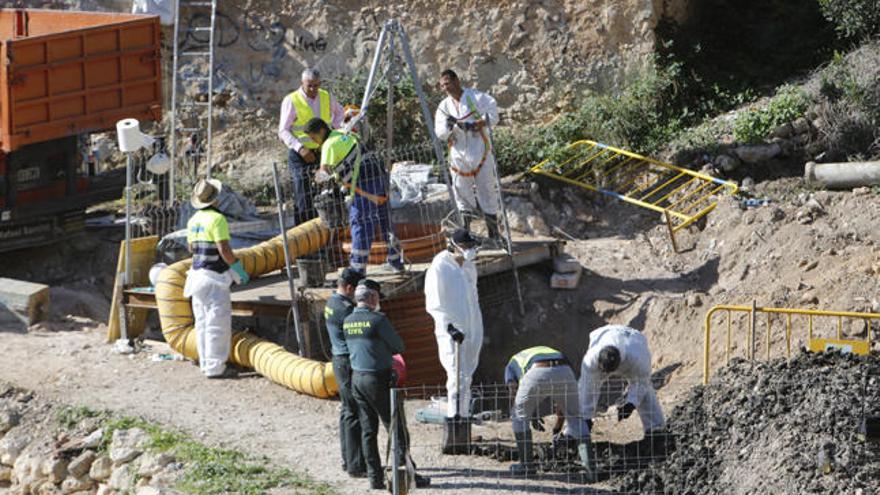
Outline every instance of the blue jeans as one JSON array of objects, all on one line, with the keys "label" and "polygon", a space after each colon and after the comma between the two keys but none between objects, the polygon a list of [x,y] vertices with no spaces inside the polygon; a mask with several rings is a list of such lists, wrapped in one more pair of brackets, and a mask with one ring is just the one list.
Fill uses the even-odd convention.
[{"label": "blue jeans", "polygon": [[[359,194],[355,193],[349,212],[351,228],[352,245],[350,267],[355,270],[364,273],[369,259],[369,254],[377,226],[380,230],[381,236],[388,246],[387,263],[396,266],[402,266],[402,261],[398,247],[390,244],[390,234],[394,232],[390,217],[390,212],[387,202],[379,205]],[[387,177],[384,171],[366,174],[358,179],[357,184],[361,190],[376,196],[386,196],[385,182]],[[379,170],[375,165],[365,166],[365,170]]]},{"label": "blue jeans", "polygon": [[[313,205],[313,197],[316,191],[313,190],[312,178],[319,166],[318,160],[312,164],[306,163],[296,150],[289,149],[288,156],[288,165],[292,181],[293,195],[295,206],[295,226],[317,217],[317,213]],[[317,158],[320,150],[313,150]]]}]

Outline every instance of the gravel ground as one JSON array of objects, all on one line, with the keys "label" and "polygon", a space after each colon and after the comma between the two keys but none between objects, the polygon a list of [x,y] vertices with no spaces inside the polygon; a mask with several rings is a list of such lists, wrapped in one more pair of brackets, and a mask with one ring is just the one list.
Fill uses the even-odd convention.
[{"label": "gravel ground", "polygon": [[[820,493],[877,494],[880,477],[880,447],[862,442],[858,434],[863,417],[880,414],[880,357],[803,353],[788,361],[782,359],[757,364],[737,359],[717,374],[708,386],[695,388],[670,415],[669,428],[679,448],[666,460],[641,473],[630,473],[619,489],[627,493],[724,494],[781,493],[787,494]],[[820,458],[826,459],[830,473],[820,472]]]}]

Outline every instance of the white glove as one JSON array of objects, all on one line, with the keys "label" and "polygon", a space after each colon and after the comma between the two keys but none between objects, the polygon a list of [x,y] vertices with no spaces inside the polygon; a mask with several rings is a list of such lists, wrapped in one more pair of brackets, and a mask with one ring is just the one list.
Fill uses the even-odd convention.
[{"label": "white glove", "polygon": [[316,173],[315,176],[315,181],[320,184],[330,180],[331,177],[332,176],[323,170],[319,169]]}]

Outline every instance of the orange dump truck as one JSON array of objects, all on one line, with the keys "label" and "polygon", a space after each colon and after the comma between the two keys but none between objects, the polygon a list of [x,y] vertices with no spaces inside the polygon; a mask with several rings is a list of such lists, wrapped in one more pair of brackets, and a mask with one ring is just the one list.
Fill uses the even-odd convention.
[{"label": "orange dump truck", "polygon": [[88,164],[87,136],[93,132],[112,130],[119,119],[135,118],[141,121],[158,120],[161,116],[161,91],[160,24],[157,16],[30,9],[0,9],[0,169],[0,252],[57,240],[67,231],[82,224],[85,206],[120,197],[124,182],[124,171],[96,175]]}]

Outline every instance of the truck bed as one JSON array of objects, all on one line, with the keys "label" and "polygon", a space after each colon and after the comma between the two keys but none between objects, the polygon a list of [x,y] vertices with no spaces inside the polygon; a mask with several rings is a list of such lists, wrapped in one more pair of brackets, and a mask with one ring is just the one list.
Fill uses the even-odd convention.
[{"label": "truck bed", "polygon": [[0,149],[9,152],[25,145],[77,134],[112,129],[119,119],[158,120],[161,116],[160,24],[158,16],[110,13],[59,11],[35,9],[0,9],[0,136]]}]

